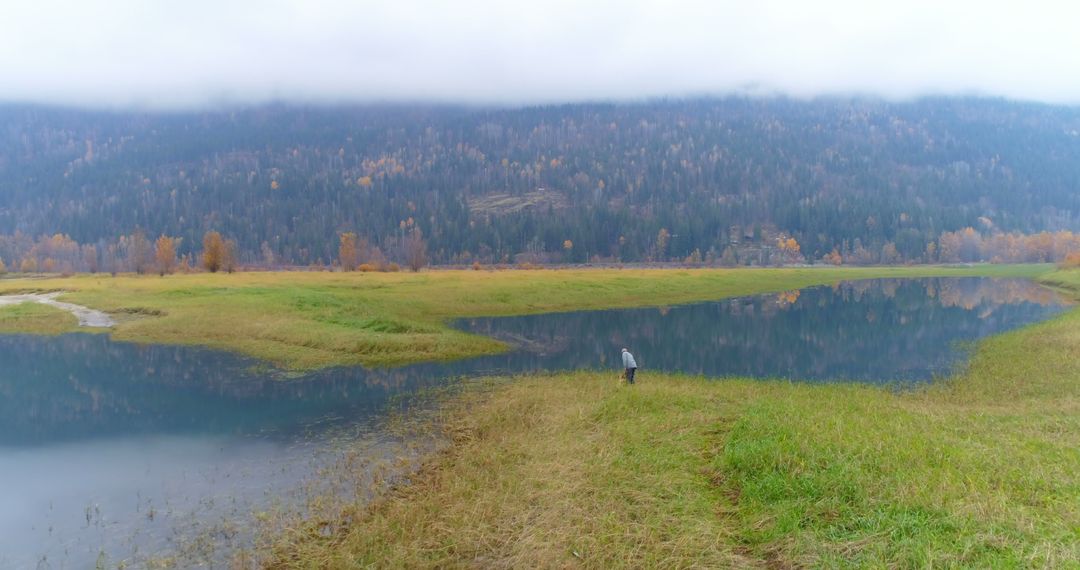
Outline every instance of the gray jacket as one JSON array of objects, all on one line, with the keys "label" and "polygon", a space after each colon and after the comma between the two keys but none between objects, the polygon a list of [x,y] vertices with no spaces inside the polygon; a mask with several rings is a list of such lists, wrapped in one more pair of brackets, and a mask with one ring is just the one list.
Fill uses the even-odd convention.
[{"label": "gray jacket", "polygon": [[624,351],[622,354],[623,367],[628,369],[631,368],[637,368],[637,365],[633,355],[628,351]]}]

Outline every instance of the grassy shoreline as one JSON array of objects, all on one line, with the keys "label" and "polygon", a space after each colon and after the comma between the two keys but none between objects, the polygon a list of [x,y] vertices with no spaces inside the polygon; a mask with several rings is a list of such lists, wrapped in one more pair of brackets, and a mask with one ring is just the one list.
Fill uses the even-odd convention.
[{"label": "grassy shoreline", "polygon": [[[83,275],[69,278],[0,280],[0,293],[66,291],[61,299],[110,313],[119,323],[110,334],[118,340],[152,343],[199,345],[242,353],[295,372],[339,365],[389,366],[429,360],[449,360],[499,352],[507,348],[496,340],[454,330],[447,325],[455,318],[678,304],[831,284],[839,281],[887,277],[986,276],[1034,278],[1051,270],[1047,265],[982,265],[966,267],[916,266],[911,267],[740,269],[573,269],[530,271],[430,271],[417,274],[355,273],[280,273],[198,274],[157,277]],[[60,321],[21,326],[0,313],[0,329],[24,332],[76,330]]]},{"label": "grassy shoreline", "polygon": [[[78,329],[78,319],[70,313],[57,308],[30,302],[16,305],[0,306],[0,334],[10,334],[14,333],[27,334],[54,335],[72,331]],[[92,329],[85,332],[94,332]]]},{"label": "grassy shoreline", "polygon": [[[816,385],[737,379],[716,380],[646,373],[635,388],[616,385],[614,374],[570,373],[518,378],[484,391],[467,392],[446,404],[451,447],[430,459],[414,478],[371,504],[350,506],[336,532],[305,525],[275,539],[270,568],[355,567],[787,567],[1080,567],[1080,308],[1054,319],[981,341],[968,369],[947,381],[903,393],[857,383]],[[1057,272],[1042,280],[1080,296],[1080,272]]]}]

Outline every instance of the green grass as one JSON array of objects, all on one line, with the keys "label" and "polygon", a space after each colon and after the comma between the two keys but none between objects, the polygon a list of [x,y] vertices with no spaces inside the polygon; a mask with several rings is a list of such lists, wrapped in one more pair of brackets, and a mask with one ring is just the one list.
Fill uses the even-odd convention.
[{"label": "green grass", "polygon": [[71,314],[62,310],[37,303],[28,302],[19,304],[0,307],[0,333],[18,333],[52,335],[76,331],[78,327],[78,320]]},{"label": "green grass", "polygon": [[[906,392],[853,383],[816,385],[731,379],[715,380],[643,373],[636,387],[618,386],[615,373],[572,373],[520,378],[453,397],[445,404],[450,447],[434,457],[411,480],[369,504],[347,506],[336,526],[301,525],[276,537],[269,566],[276,568],[430,567],[621,567],[1080,568],[1080,308],[1056,318],[980,342],[969,368],[950,380]],[[1080,296],[1080,272],[1044,275],[1045,281]]]},{"label": "green grass", "polygon": [[[336,365],[395,365],[421,361],[454,359],[498,352],[507,348],[498,341],[450,329],[446,323],[459,317],[512,315],[575,310],[674,304],[793,289],[851,279],[953,275],[979,275],[1033,277],[1048,271],[1049,266],[986,265],[970,267],[801,268],[797,269],[699,269],[512,271],[433,271],[418,273],[258,273],[112,277],[87,275],[53,279],[7,279],[0,281],[0,292],[68,291],[61,299],[111,313],[120,321],[111,334],[118,340],[172,344],[197,344],[239,352],[296,371]],[[0,316],[0,328],[20,330]]]}]

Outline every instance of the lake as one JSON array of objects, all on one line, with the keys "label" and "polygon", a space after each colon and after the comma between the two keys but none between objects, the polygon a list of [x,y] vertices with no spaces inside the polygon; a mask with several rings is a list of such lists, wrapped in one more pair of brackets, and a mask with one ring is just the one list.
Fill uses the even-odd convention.
[{"label": "lake", "polygon": [[641,383],[654,371],[815,381],[838,380],[899,383],[926,382],[963,366],[976,339],[1052,317],[1068,307],[1054,292],[1023,280],[972,278],[874,280],[672,307],[579,312],[516,317],[464,319],[454,326],[504,340],[516,347],[509,353],[448,363],[430,363],[390,369],[336,368],[288,380],[250,359],[206,349],[113,342],[101,334],[74,334],[51,337],[0,334],[0,568],[81,568],[99,563],[139,562],[160,551],[183,551],[188,561],[219,560],[236,544],[245,544],[250,536],[235,525],[257,510],[302,508],[307,493],[322,484],[316,472],[347,457],[360,439],[371,457],[390,459],[409,450],[409,444],[382,430],[378,422],[387,408],[414,405],[409,395],[459,376],[572,369],[610,369],[615,378],[623,345],[636,353]]}]

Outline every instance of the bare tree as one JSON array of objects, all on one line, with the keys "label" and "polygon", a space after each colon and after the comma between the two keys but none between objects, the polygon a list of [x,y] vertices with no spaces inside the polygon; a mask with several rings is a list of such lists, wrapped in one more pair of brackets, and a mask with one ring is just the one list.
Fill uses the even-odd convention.
[{"label": "bare tree", "polygon": [[86,244],[81,246],[81,249],[86,269],[91,273],[95,274],[99,271],[98,252],[97,247],[93,244]]},{"label": "bare tree", "polygon": [[267,241],[263,241],[261,247],[261,252],[263,259],[264,263],[268,269],[273,269],[275,265],[275,255],[273,250]]},{"label": "bare tree", "polygon": [[409,268],[415,272],[427,265],[427,247],[421,231],[418,227],[414,227],[407,237],[405,243],[406,262]]},{"label": "bare tree", "polygon": [[153,265],[153,256],[151,243],[147,238],[144,231],[140,228],[136,228],[135,232],[132,234],[129,247],[129,253],[131,266],[137,274],[143,274]]},{"label": "bare tree", "polygon": [[224,242],[223,254],[221,262],[221,268],[231,274],[236,270],[238,261],[237,259],[238,251],[237,243],[233,239],[229,239]]}]

